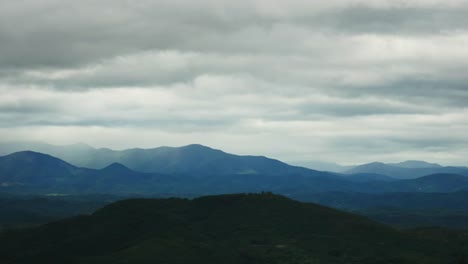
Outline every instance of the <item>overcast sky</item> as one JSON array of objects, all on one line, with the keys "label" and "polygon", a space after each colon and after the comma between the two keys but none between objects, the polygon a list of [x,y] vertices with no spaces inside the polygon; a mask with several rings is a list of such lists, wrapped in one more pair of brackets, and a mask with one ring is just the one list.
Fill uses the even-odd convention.
[{"label": "overcast sky", "polygon": [[355,0],[302,1],[244,0],[143,0],[133,1],[111,0],[28,0],[16,1],[0,0],[0,140],[5,141],[37,140],[57,144],[83,142],[98,147],[114,148],[172,146],[198,143],[238,154],[259,154],[290,161],[322,160],[348,164],[376,161],[392,162],[410,159],[419,159],[449,164],[468,165],[468,0]]}]

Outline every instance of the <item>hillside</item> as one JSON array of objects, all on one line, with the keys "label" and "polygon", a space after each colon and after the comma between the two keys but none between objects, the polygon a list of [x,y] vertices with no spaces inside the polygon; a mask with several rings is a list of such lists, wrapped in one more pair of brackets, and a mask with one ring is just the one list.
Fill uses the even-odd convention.
[{"label": "hillside", "polygon": [[63,179],[71,181],[75,178],[75,176],[85,171],[80,169],[57,158],[44,154],[28,151],[23,151],[0,157],[0,183],[3,187],[31,184],[43,185],[52,184]]},{"label": "hillside", "polygon": [[456,244],[443,241],[424,242],[415,236],[401,232],[358,216],[311,204],[297,202],[283,197],[267,193],[251,195],[241,194],[203,197],[192,200],[180,199],[137,199],[122,201],[109,205],[89,216],[75,217],[28,230],[4,233],[0,237],[0,262],[5,263],[209,263],[414,263],[452,263],[463,253]]},{"label": "hillside", "polygon": [[100,195],[72,196],[65,196],[13,195],[0,193],[0,231],[5,229],[20,228],[48,223],[48,222],[86,213],[91,213],[103,206],[115,201],[123,198],[118,196]]},{"label": "hillside", "polygon": [[315,193],[294,198],[303,201],[313,202],[336,208],[347,209],[389,208],[400,208],[414,210],[437,210],[468,211],[468,191],[458,191],[460,192],[437,193],[400,192],[378,193],[357,193],[331,192]]},{"label": "hillside", "polygon": [[0,157],[0,189],[5,192],[34,193],[84,193],[89,192],[101,193],[114,192],[121,190],[124,192],[135,190],[134,186],[143,185],[143,181],[147,181],[157,178],[159,175],[151,175],[132,171],[120,164],[113,164],[101,170],[97,170],[77,167],[55,157],[45,154],[29,151],[23,151]]},{"label": "hillside", "polygon": [[438,193],[408,192],[380,193],[356,193],[334,192],[311,193],[300,196],[294,196],[294,198],[303,201],[312,202],[327,206],[360,214],[380,222],[406,228],[410,227],[433,226],[441,226],[451,228],[468,228],[468,191],[459,191],[461,192]]},{"label": "hillside", "polygon": [[433,174],[414,179],[399,181],[391,182],[386,186],[385,191],[396,192],[424,192],[428,193],[435,192],[453,192],[467,190],[468,184],[468,177],[462,175],[452,174]]},{"label": "hillside", "polygon": [[356,174],[352,174],[344,175],[346,180],[354,182],[364,182],[381,181],[386,182],[397,181],[397,179],[391,177],[386,175],[370,173],[358,173]]}]

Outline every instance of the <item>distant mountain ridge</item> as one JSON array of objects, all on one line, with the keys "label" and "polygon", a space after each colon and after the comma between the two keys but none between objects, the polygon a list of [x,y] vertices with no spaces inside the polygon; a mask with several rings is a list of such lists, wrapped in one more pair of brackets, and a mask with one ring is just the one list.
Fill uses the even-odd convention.
[{"label": "distant mountain ridge", "polygon": [[347,174],[366,173],[371,173],[384,175],[399,179],[413,179],[424,176],[434,174],[458,174],[468,176],[468,167],[454,167],[452,166],[444,167],[438,164],[433,164],[425,162],[419,161],[408,161],[400,163],[392,164],[387,164],[379,162],[376,162],[360,165],[353,168],[343,173]]},{"label": "distant mountain ridge", "polygon": [[403,168],[439,168],[444,167],[439,164],[435,163],[429,163],[424,161],[412,160],[407,160],[407,161],[396,163],[389,163],[386,165],[390,165]]},{"label": "distant mountain ridge", "polygon": [[335,173],[354,174],[377,174],[399,179],[411,179],[433,174],[442,173],[468,175],[468,167],[445,167],[438,164],[415,160],[410,160],[397,163],[386,163],[376,162],[355,166],[341,166],[337,164],[311,161],[298,162],[297,164],[307,167],[308,169],[296,166],[292,166],[281,161],[261,156],[243,156],[231,154],[198,144],[194,144],[180,147],[160,147],[148,149],[137,148],[122,150],[113,150],[106,148],[97,149],[83,143],[61,146],[52,145],[39,142],[24,142],[22,143],[0,143],[0,155],[4,155],[19,151],[30,150],[51,155],[79,167],[102,169],[113,163],[119,163],[133,170],[147,173],[176,174],[180,173],[184,174],[189,173],[200,174],[207,173],[240,174],[305,173],[309,170],[331,171]]},{"label": "distant mountain ridge", "polygon": [[50,155],[29,151],[23,151],[0,157],[0,191],[21,192],[33,193],[38,192],[91,193],[180,193],[184,194],[217,193],[240,191],[261,191],[266,189],[290,187],[294,186],[298,187],[304,184],[316,188],[322,188],[317,184],[322,184],[334,186],[341,182],[338,175],[295,167],[273,160],[263,158],[244,156],[240,165],[251,165],[254,169],[262,167],[276,169],[275,173],[266,173],[262,174],[256,173],[229,173],[231,168],[239,168],[237,163],[224,165],[222,159],[218,162],[224,166],[229,166],[227,172],[218,172],[219,167],[214,166],[212,171],[182,174],[176,173],[166,174],[137,172],[119,163],[114,163],[102,169],[92,169],[74,166]]},{"label": "distant mountain ridge", "polygon": [[[177,196],[191,196],[240,192],[250,192],[271,191],[287,195],[296,195],[304,193],[331,191],[360,192],[376,193],[383,192],[450,192],[468,189],[468,177],[454,174],[437,174],[409,180],[394,180],[386,176],[371,174],[340,175],[294,167],[289,170],[284,163],[272,163],[284,168],[282,173],[223,173],[216,170],[203,172],[186,174],[178,173],[166,174],[137,172],[119,163],[114,163],[100,170],[77,167],[52,156],[40,153],[26,151],[11,154],[0,158],[0,191],[16,193],[57,193],[80,194],[88,193],[137,194],[171,194]],[[243,161],[243,164],[252,164],[258,166],[257,158],[253,157],[254,161]],[[270,159],[262,159],[265,163],[259,164],[268,168]],[[237,169],[238,163],[233,165],[228,164],[222,167],[230,165]],[[249,159],[247,155],[242,159]]]},{"label": "distant mountain ridge", "polygon": [[308,160],[310,161],[297,161],[289,162],[292,164],[316,170],[323,171],[328,171],[337,173],[341,173],[350,169],[354,168],[356,166],[346,166],[335,163],[312,160]]},{"label": "distant mountain ridge", "polygon": [[[280,161],[262,156],[243,156],[226,153],[220,150],[214,149],[198,144],[194,144],[181,147],[161,147],[150,149],[143,149],[137,148],[118,151],[104,148],[100,149],[96,149],[83,144],[77,144],[69,146],[56,146],[45,144],[32,144],[30,148],[35,151],[52,155],[76,166],[97,169],[104,168],[114,163],[119,163],[133,170],[146,173],[179,174],[202,174],[206,173],[229,174],[307,174],[314,170],[296,166],[292,166]],[[22,145],[19,147],[26,147]]]},{"label": "distant mountain ridge", "polygon": [[[0,185],[4,191],[33,193],[47,191],[53,191],[75,193],[92,192],[103,193],[115,191],[117,186],[121,186],[138,184],[150,177],[147,174],[136,172],[118,164],[113,164],[101,170],[97,170],[77,167],[55,157],[45,154],[29,151],[23,151],[0,157]],[[152,175],[153,178],[158,175]]]}]

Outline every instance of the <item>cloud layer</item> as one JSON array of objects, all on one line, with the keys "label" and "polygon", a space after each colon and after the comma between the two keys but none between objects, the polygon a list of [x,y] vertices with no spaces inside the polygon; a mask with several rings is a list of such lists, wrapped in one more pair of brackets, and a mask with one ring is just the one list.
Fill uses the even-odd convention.
[{"label": "cloud layer", "polygon": [[467,164],[468,144],[468,20],[468,1],[455,0],[447,1],[425,0],[403,1],[368,0],[346,1],[272,1],[268,0],[212,1],[109,1],[27,0],[3,3],[0,13],[0,137],[4,140],[39,140],[62,144],[82,141],[98,146],[118,148],[200,143],[242,154],[263,154],[290,161],[321,160],[345,163],[423,159],[449,164]]}]

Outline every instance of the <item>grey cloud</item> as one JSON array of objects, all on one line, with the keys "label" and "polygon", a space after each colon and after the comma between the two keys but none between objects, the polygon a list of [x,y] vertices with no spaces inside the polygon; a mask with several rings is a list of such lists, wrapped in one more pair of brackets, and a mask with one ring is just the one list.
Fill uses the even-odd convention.
[{"label": "grey cloud", "polygon": [[367,115],[375,115],[398,114],[405,114],[424,113],[425,111],[424,109],[412,108],[404,108],[396,106],[390,106],[380,105],[372,104],[374,105],[364,104],[352,104],[346,105],[342,104],[338,104],[316,105],[307,104],[302,107],[303,111],[305,117],[317,115],[334,116],[349,117]]},{"label": "grey cloud", "polygon": [[[245,152],[314,158],[323,153],[323,160],[348,162],[401,157],[438,158],[460,162],[454,155],[468,154],[465,122],[468,109],[467,49],[468,41],[468,2],[460,0],[446,1],[367,1],[300,1],[277,2],[260,0],[140,1],[106,0],[100,1],[27,0],[4,2],[0,12],[0,135],[6,138],[28,137],[32,127],[41,132],[32,133],[35,139],[94,142],[98,140],[112,144],[122,144],[121,137],[138,138],[139,144],[151,147],[155,145],[154,133],[171,142],[190,140]],[[431,149],[441,156],[430,154]]]},{"label": "grey cloud", "polygon": [[[445,33],[458,30],[466,30],[468,23],[468,19],[466,15],[467,7],[450,8],[444,7],[426,7],[420,8],[410,7],[382,8],[372,8],[367,6],[361,5],[330,11],[319,16],[314,20],[310,21],[311,25],[324,23],[333,31],[340,31],[352,33],[367,32],[367,33],[388,34],[419,35]],[[307,20],[303,22],[307,23]]]},{"label": "grey cloud", "polygon": [[409,147],[422,150],[433,151],[445,151],[449,152],[455,149],[466,149],[468,146],[468,140],[463,138],[445,137],[440,138],[431,138],[413,139],[415,138],[408,139],[396,138],[391,141],[405,148]]},{"label": "grey cloud", "polygon": [[[0,115],[0,127],[8,128],[17,127],[46,127],[50,126],[55,127],[96,127],[119,128],[123,128],[127,127],[143,129],[156,129],[161,128],[166,131],[176,131],[180,133],[188,133],[208,131],[218,131],[227,126],[231,126],[236,124],[236,120],[203,120],[189,119],[185,120],[181,119],[176,120],[170,119],[144,120],[128,120],[122,119],[118,120],[100,119],[78,120],[57,120],[50,116],[43,119],[31,119],[26,116],[16,115],[15,118],[2,118]],[[3,125],[7,123],[9,125]]]},{"label": "grey cloud", "polygon": [[[289,37],[287,32],[299,28],[305,28],[313,32],[322,31],[340,34],[350,31],[354,33],[399,33],[408,29],[413,32],[437,32],[447,30],[466,30],[467,23],[464,8],[407,7],[399,8],[376,8],[365,3],[358,5],[342,4],[326,8],[303,1],[295,1],[291,9],[278,14],[274,3],[261,5],[256,1],[239,1],[239,4],[233,4],[228,1],[221,1],[217,4],[212,1],[187,2],[155,1],[139,1],[135,3],[124,1],[33,1],[26,1],[5,3],[0,14],[0,39],[2,43],[0,51],[1,68],[57,68],[91,64],[107,58],[148,50],[179,49],[185,51],[217,51],[225,53],[254,53],[272,51],[283,53],[289,51],[297,42],[284,39],[282,43],[265,42],[257,37],[262,35],[267,36],[280,29],[284,37]],[[284,29],[281,25],[291,25]]]},{"label": "grey cloud", "polygon": [[468,79],[464,78],[443,80],[441,75],[441,79],[428,78],[424,79],[420,77],[406,78],[380,85],[373,85],[353,87],[345,87],[341,86],[338,93],[342,96],[355,97],[365,94],[371,94],[385,98],[392,98],[396,100],[402,100],[414,104],[416,108],[424,106],[431,106],[441,112],[448,108],[452,109],[457,108],[464,108],[468,107]]},{"label": "grey cloud", "polygon": [[52,105],[48,104],[43,104],[32,102],[30,103],[12,104],[8,105],[2,104],[4,105],[0,105],[0,112],[3,114],[35,114],[52,113],[57,111],[58,109]]}]

